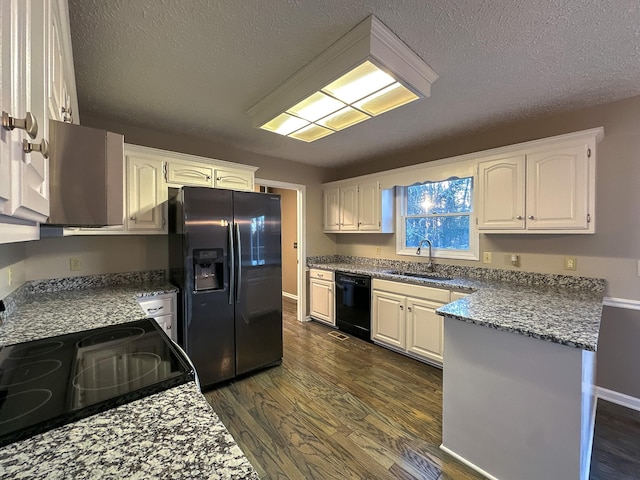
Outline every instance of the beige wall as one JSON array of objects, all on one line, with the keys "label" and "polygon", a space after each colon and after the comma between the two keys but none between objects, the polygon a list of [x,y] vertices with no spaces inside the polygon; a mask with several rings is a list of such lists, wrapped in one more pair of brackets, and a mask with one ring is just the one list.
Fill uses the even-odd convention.
[{"label": "beige wall", "polygon": [[[480,252],[487,251],[493,252],[493,263],[489,265],[473,262],[437,260],[446,263],[509,268],[508,257],[511,252],[521,254],[521,270],[606,278],[608,296],[640,300],[640,278],[638,274],[638,260],[640,256],[640,146],[640,96],[622,101],[564,114],[545,117],[472,133],[399,154],[380,158],[335,172],[333,179],[340,179],[389,169],[390,165],[398,167],[576,131],[600,126],[604,127],[604,138],[597,148],[596,235],[480,235]],[[395,236],[379,234],[334,234],[337,254],[376,257],[376,247],[380,247],[380,257],[406,260],[412,257],[400,257],[395,254]],[[574,273],[563,270],[563,259],[565,255],[577,256],[577,269]]]},{"label": "beige wall", "polygon": [[[107,273],[114,273],[155,269],[168,269],[167,236],[162,235],[136,236],[115,236],[77,236],[58,238],[48,238],[26,244],[26,280],[71,277]],[[80,258],[82,266],[82,271],[70,271],[70,260],[71,256]]]},{"label": "beige wall", "polygon": [[294,243],[297,242],[297,191],[275,188],[271,188],[270,191],[281,196],[282,238],[282,273],[283,291],[292,295],[297,296],[297,254],[298,250],[294,247]]}]

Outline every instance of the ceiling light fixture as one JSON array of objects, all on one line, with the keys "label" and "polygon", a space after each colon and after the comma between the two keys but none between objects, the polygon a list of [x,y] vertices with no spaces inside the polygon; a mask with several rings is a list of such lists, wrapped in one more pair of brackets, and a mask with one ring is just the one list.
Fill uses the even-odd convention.
[{"label": "ceiling light fixture", "polygon": [[430,96],[431,85],[438,77],[437,73],[375,17],[371,15],[255,105],[248,110],[255,127],[307,142],[314,141],[416,100]]}]

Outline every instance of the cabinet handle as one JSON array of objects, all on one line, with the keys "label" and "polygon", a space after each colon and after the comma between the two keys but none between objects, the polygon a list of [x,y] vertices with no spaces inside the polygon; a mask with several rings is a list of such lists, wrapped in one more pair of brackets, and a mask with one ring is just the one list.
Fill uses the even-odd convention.
[{"label": "cabinet handle", "polygon": [[46,159],[49,157],[49,145],[47,140],[42,139],[40,143],[31,143],[25,139],[23,141],[23,149],[24,153],[30,153],[34,151],[40,152],[42,156]]},{"label": "cabinet handle", "polygon": [[154,313],[164,308],[161,306],[156,308],[151,308],[147,310],[147,313],[152,314],[150,313]]},{"label": "cabinet handle", "polygon": [[2,114],[2,126],[7,130],[12,130],[15,128],[24,129],[31,139],[36,138],[38,131],[38,125],[37,120],[31,112],[27,112],[24,119],[20,119],[10,116],[7,112],[3,111]]},{"label": "cabinet handle", "polygon": [[516,217],[517,220],[521,220],[524,218],[520,215],[519,215],[517,216]]},{"label": "cabinet handle", "polygon": [[535,219],[534,218],[534,216],[533,215],[529,215],[527,218],[531,220]]},{"label": "cabinet handle", "polygon": [[323,274],[318,274],[316,275],[320,278],[323,278]]}]

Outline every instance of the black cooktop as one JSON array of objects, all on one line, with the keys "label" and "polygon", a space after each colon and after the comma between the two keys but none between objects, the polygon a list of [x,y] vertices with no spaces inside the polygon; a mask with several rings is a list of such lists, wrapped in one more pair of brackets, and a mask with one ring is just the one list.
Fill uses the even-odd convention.
[{"label": "black cooktop", "polygon": [[0,447],[8,444],[135,400],[194,380],[194,373],[189,363],[153,319],[145,319],[132,322],[2,347],[0,351]]}]

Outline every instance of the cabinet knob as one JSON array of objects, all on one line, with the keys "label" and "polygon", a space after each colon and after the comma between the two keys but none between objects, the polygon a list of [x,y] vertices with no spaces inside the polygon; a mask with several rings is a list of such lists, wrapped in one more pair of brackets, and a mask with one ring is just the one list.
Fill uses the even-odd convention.
[{"label": "cabinet knob", "polygon": [[535,219],[534,218],[534,216],[533,215],[529,215],[527,218],[531,220]]},{"label": "cabinet knob", "polygon": [[522,220],[523,218],[523,216],[519,215],[517,216],[516,217],[517,220]]},{"label": "cabinet knob", "polygon": [[405,308],[401,305],[399,306],[400,310],[403,310]]},{"label": "cabinet knob", "polygon": [[216,177],[216,181],[219,181],[217,182],[221,181],[221,177]]},{"label": "cabinet knob", "polygon": [[407,307],[407,311],[410,312],[412,311],[411,307]]},{"label": "cabinet knob", "polygon": [[130,219],[131,221],[135,221],[136,219],[136,217],[135,216],[131,216]]},{"label": "cabinet knob", "polygon": [[30,153],[34,151],[40,152],[42,156],[46,159],[49,157],[49,145],[46,139],[42,139],[40,143],[31,143],[25,139],[23,141],[23,151],[26,153]]},{"label": "cabinet knob", "polygon": [[26,131],[30,138],[36,138],[38,131],[38,125],[37,120],[31,112],[27,112],[24,119],[20,119],[10,116],[7,112],[3,111],[2,114],[2,126],[7,130],[12,130],[15,128],[22,129]]}]

